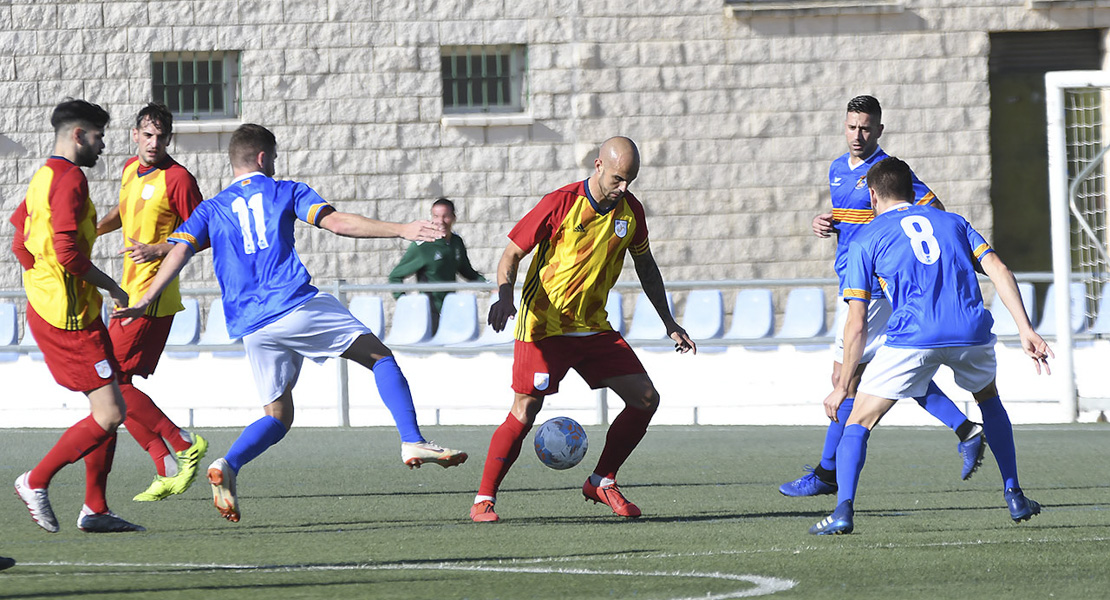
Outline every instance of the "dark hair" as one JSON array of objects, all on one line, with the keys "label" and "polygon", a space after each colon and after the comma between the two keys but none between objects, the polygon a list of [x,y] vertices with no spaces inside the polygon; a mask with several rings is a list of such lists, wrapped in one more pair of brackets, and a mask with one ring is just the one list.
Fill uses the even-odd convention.
[{"label": "dark hair", "polygon": [[881,122],[882,110],[879,102],[875,97],[868,95],[862,95],[852,98],[847,105],[846,113],[860,113],[870,115],[876,118],[876,120]]},{"label": "dark hair", "polygon": [[54,108],[51,118],[51,124],[57,134],[68,126],[77,124],[102,130],[105,129],[110,120],[110,115],[101,106],[79,99],[68,98]]},{"label": "dark hair", "polygon": [[454,216],[456,213],[455,206],[453,202],[449,199],[445,197],[441,197],[434,202],[432,206],[433,208],[436,206],[446,206]]},{"label": "dark hair", "polygon": [[148,120],[161,130],[162,134],[172,135],[173,125],[173,117],[172,113],[165,105],[155,102],[151,102],[139,111],[135,121],[135,128],[140,129],[143,125],[144,120]]},{"label": "dark hair", "polygon": [[276,139],[273,133],[261,125],[247,123],[240,126],[233,132],[228,147],[229,158],[233,166],[244,166],[252,164],[259,152],[275,152],[277,144]]},{"label": "dark hair", "polygon": [[866,176],[868,186],[876,195],[885,199],[903,200],[912,202],[914,198],[913,181],[912,172],[909,166],[903,161],[895,157],[887,157],[871,167]]}]

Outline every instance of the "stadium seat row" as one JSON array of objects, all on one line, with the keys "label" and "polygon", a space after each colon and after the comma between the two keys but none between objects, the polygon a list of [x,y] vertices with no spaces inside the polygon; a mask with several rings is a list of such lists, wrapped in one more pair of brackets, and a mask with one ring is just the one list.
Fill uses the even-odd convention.
[{"label": "stadium seat row", "polygon": [[[709,289],[688,291],[681,323],[694,340],[826,340],[831,333],[826,326],[826,298],[823,289],[816,287],[799,287],[789,291],[783,312],[781,327],[775,332],[775,313],[771,289],[747,288],[737,291],[730,324],[726,331],[723,295],[720,290]],[[384,307],[381,295],[356,295],[349,300],[349,308],[354,316],[390,346],[468,347],[507,346],[512,343],[512,321],[504,331],[496,332],[479,317],[476,295],[468,293],[450,293],[444,300],[438,329],[433,334],[430,302],[425,294],[406,294],[397,299],[391,327],[387,333]],[[185,310],[176,316],[167,343],[169,355],[181,358],[196,356],[195,352],[174,351],[173,347],[196,345],[217,347],[236,344],[226,333],[222,302],[211,302],[203,330],[197,298],[184,298]],[[633,343],[667,340],[665,328],[654,307],[642,292],[637,295],[631,321],[626,325],[624,318],[624,299],[621,293],[611,290],[606,307],[611,325]],[[0,302],[0,348],[10,347],[8,351],[0,350],[0,361],[15,360],[21,350],[41,359],[29,329],[20,340],[17,305],[10,302]],[[1097,317],[1088,329],[1083,283],[1072,283],[1072,332],[1110,335],[1110,293],[1102,297]],[[1017,335],[1017,327],[996,293],[990,305],[996,336]],[[1055,335],[1055,295],[1050,284],[1037,331],[1043,335]],[[1032,283],[1023,282],[1019,284],[1027,314],[1036,315],[1036,298]],[[222,356],[239,356],[241,351],[222,349],[216,353]],[[667,302],[672,304],[672,296],[668,291]]]}]

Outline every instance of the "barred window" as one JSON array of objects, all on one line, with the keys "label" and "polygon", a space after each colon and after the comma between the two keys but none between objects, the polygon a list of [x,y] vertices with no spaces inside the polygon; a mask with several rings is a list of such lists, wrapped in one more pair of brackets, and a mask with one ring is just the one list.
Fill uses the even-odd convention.
[{"label": "barred window", "polygon": [[526,58],[526,47],[522,45],[501,45],[497,46],[458,46],[441,48],[441,56],[444,112],[449,114],[497,112],[519,112],[524,109]]},{"label": "barred window", "polygon": [[239,52],[181,52],[177,53],[154,53],[151,57],[152,89],[154,100],[165,104],[176,117],[183,120],[218,119],[238,117],[239,111]]}]

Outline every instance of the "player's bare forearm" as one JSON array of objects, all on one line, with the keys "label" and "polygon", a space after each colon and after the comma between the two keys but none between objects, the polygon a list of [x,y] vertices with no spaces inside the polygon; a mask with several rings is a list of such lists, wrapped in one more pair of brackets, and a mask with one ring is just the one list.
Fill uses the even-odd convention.
[{"label": "player's bare forearm", "polygon": [[848,314],[843,335],[843,357],[838,379],[835,383],[835,389],[846,392],[852,387],[852,381],[862,358],[862,354],[867,342],[867,303],[860,301],[850,301]]},{"label": "player's bare forearm", "polygon": [[319,225],[323,228],[343,237],[361,238],[393,238],[398,237],[413,241],[433,241],[442,237],[444,233],[441,227],[436,226],[429,221],[416,221],[406,224],[381,221],[355,214],[336,211],[332,211],[321,217]]},{"label": "player's bare forearm", "polygon": [[1019,333],[1026,331],[1032,332],[1032,326],[1024,307],[1016,279],[1010,270],[993,251],[981,257],[980,264],[985,274],[990,278],[996,289],[999,298],[1010,313],[1018,327]]},{"label": "player's bare forearm", "polygon": [[129,299],[127,293],[121,288],[117,282],[93,264],[82,277],[87,282],[95,286],[108,292],[111,297],[115,300],[117,306],[127,306]]},{"label": "player's bare forearm", "polygon": [[100,236],[118,229],[122,226],[119,209],[119,205],[115,205],[97,224],[97,235]]},{"label": "player's bare forearm", "polygon": [[149,288],[142,298],[123,309],[119,309],[113,313],[112,318],[126,319],[122,323],[127,324],[133,319],[142,315],[153,299],[158,297],[170,282],[176,277],[192,257],[193,253],[190,245],[183,244],[172,244],[173,247],[163,260]]}]

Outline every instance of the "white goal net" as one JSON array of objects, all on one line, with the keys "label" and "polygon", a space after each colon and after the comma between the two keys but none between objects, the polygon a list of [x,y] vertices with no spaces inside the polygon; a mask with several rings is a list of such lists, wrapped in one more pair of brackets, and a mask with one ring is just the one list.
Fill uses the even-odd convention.
[{"label": "white goal net", "polygon": [[1060,376],[1060,398],[1066,417],[1074,420],[1081,410],[1110,410],[1110,396],[1099,382],[1106,382],[1105,365],[1084,365],[1081,351],[1100,338],[1110,339],[1110,268],[1107,199],[1107,180],[1110,168],[1110,71],[1062,71],[1045,74],[1048,135],[1048,150],[1055,303],[1055,315],[1045,314],[1042,319],[1056,319],[1056,373]]}]

